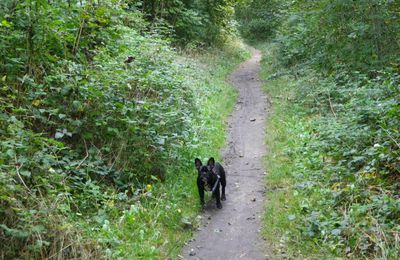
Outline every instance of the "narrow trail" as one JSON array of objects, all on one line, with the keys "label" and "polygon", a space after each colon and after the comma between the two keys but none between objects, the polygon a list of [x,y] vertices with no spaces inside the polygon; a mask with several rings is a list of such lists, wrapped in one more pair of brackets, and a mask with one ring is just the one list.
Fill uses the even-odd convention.
[{"label": "narrow trail", "polygon": [[252,48],[252,58],[239,66],[229,77],[229,82],[238,89],[239,97],[234,111],[229,120],[228,137],[227,147],[222,151],[224,159],[223,165],[227,172],[227,181],[226,194],[227,200],[223,202],[223,210],[216,209],[214,200],[210,201],[206,206],[200,230],[183,250],[182,256],[186,259],[222,259],[226,260],[239,259],[263,260],[268,258],[265,243],[261,237],[261,219],[263,214],[264,192],[265,194],[263,157],[267,151],[264,142],[265,122],[269,106],[267,98],[262,89],[262,83],[259,79],[258,74],[260,68],[261,52]]}]

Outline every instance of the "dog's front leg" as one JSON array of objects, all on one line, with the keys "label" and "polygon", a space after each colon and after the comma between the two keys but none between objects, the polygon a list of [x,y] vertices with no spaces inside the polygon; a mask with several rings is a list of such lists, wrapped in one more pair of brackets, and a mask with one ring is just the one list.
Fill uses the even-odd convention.
[{"label": "dog's front leg", "polygon": [[218,209],[221,209],[222,207],[220,193],[220,185],[219,182],[216,188],[214,193],[216,200],[216,205]]},{"label": "dog's front leg", "polygon": [[222,189],[221,200],[224,201],[226,200],[225,192],[226,180],[224,175],[222,179],[221,177],[221,185]]},{"label": "dog's front leg", "polygon": [[200,180],[202,179],[198,178],[197,181],[198,190],[200,199],[200,203],[203,208],[205,204],[204,199],[204,183]]},{"label": "dog's front leg", "polygon": [[224,169],[220,164],[220,169],[221,185],[222,189],[221,200],[224,201],[226,200],[225,192],[226,182],[226,174]]}]

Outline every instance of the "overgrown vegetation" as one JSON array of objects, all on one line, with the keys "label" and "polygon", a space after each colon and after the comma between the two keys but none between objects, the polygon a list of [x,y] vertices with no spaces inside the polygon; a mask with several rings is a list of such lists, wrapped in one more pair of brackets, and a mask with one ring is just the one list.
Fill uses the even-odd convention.
[{"label": "overgrown vegetation", "polygon": [[[179,34],[180,26],[191,26],[183,21],[175,23],[149,19],[152,13],[145,11],[151,1],[40,1],[20,1],[9,0],[0,2],[0,258],[59,258],[174,257],[196,224],[197,197],[193,196],[194,186],[192,159],[217,154],[224,140],[224,118],[233,106],[235,94],[224,82],[225,75],[245,56],[244,48],[235,44],[220,33],[230,21],[230,16],[218,17],[218,21],[209,21],[217,30],[207,33],[209,45],[225,43],[220,50],[209,49],[201,54],[178,54],[170,42],[180,42],[173,34]],[[182,44],[196,43],[198,38],[187,35]],[[217,100],[221,94],[230,101],[222,104]],[[218,5],[224,7],[225,2]]]},{"label": "overgrown vegetation", "polygon": [[235,15],[239,25],[238,28],[244,38],[248,40],[253,42],[270,40],[274,38],[277,28],[281,22],[284,16],[284,13],[287,7],[285,1],[269,0],[242,0],[236,7],[236,11]]},{"label": "overgrown vegetation", "polygon": [[[192,161],[194,157],[216,156],[224,138],[224,118],[233,106],[235,92],[226,86],[223,78],[245,55],[242,47],[235,45],[234,5],[238,3],[236,11],[240,32],[250,40],[268,40],[273,42],[264,46],[264,70],[267,90],[276,105],[269,127],[268,185],[270,198],[265,219],[267,236],[278,245],[283,255],[311,257],[319,256],[396,259],[399,254],[400,92],[400,5],[399,1],[345,0],[301,1],[249,0],[244,1],[224,0],[207,1],[197,0],[102,0],[95,1],[3,0],[0,6],[0,258],[157,258],[176,257],[183,243],[196,225],[196,201]],[[221,96],[227,97],[224,103],[219,102]]]},{"label": "overgrown vegetation", "polygon": [[267,179],[270,190],[266,213],[266,235],[280,247],[281,253],[293,256],[314,257],[325,255],[354,258],[371,258],[396,259],[399,254],[399,208],[400,138],[400,127],[399,49],[400,29],[399,3],[395,1],[346,1],[337,0],[311,2],[297,1],[283,2],[287,7],[282,14],[280,26],[275,27],[276,36],[271,45],[264,45],[264,77],[267,91],[272,97],[276,108],[269,127],[269,142],[272,151],[267,159],[270,172]]},{"label": "overgrown vegetation", "polygon": [[229,39],[236,37],[235,33],[236,29],[234,19],[234,10],[237,0],[214,0],[210,1],[200,0],[146,0],[142,1],[135,1],[137,6],[146,14],[146,19],[152,23],[152,26],[164,31],[166,27],[173,27],[173,41],[182,45],[188,44],[196,46],[223,45]]}]

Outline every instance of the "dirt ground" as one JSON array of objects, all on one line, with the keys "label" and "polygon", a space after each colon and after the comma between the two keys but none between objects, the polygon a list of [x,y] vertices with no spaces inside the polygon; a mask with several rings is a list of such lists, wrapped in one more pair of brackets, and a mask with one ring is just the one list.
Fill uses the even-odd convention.
[{"label": "dirt ground", "polygon": [[254,260],[269,259],[266,243],[261,239],[261,220],[263,213],[263,208],[265,188],[264,182],[265,170],[263,166],[263,157],[267,151],[264,142],[265,122],[269,107],[268,99],[262,90],[262,83],[259,79],[258,74],[260,68],[261,52],[252,48],[252,58],[239,66],[229,77],[229,82],[238,89],[239,97],[234,111],[229,120],[228,131],[229,131],[227,147],[222,151],[224,160],[223,165],[227,173],[226,201],[222,201],[223,209],[217,210],[214,199],[208,202],[202,217],[202,224],[199,230],[183,250],[182,255],[183,259],[222,259],[226,260],[239,259],[249,259]]}]

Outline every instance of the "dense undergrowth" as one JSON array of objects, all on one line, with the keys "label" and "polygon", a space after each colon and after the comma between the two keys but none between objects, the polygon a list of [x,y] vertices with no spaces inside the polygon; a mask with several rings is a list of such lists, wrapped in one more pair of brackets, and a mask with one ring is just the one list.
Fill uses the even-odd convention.
[{"label": "dense undergrowth", "polygon": [[[315,76],[305,75],[295,78],[288,70],[280,68],[278,73],[266,81],[266,90],[272,97],[275,107],[268,131],[268,140],[271,150],[267,160],[269,175],[267,179],[269,190],[265,221],[266,228],[265,235],[275,242],[282,254],[316,258],[327,255],[336,256],[396,259],[400,249],[398,241],[399,199],[398,188],[399,154],[398,137],[399,113],[399,90],[397,86],[399,78],[396,74],[384,74],[378,79],[347,83],[343,88],[338,88],[336,84]],[[278,72],[269,65],[264,65],[270,73]],[[269,54],[264,58],[274,60],[274,54]]]},{"label": "dense undergrowth", "polygon": [[[0,3],[0,181],[0,258],[157,258],[176,257],[182,245],[196,226],[197,201],[192,161],[194,157],[217,156],[219,148],[224,142],[224,119],[233,106],[235,93],[224,81],[227,73],[247,55],[244,47],[226,38],[219,48],[178,52],[166,35],[170,24],[146,20],[139,1],[101,1],[96,2],[68,1],[57,3],[49,1],[10,1]],[[222,95],[227,102],[219,102]]]},{"label": "dense undergrowth", "polygon": [[[399,19],[395,11],[399,7],[394,3],[375,5],[369,1],[358,1],[346,3],[342,1],[325,1],[313,4],[294,3],[282,20],[280,27],[276,28],[276,37],[273,43],[260,45],[264,52],[263,67],[263,77],[266,81],[265,88],[273,100],[274,111],[270,120],[267,133],[270,151],[266,160],[269,173],[267,180],[268,187],[264,233],[275,245],[280,254],[291,257],[305,257],[309,258],[334,257],[397,259],[400,251],[399,237],[400,197],[399,191],[400,155],[400,73],[398,69],[397,50],[385,44],[398,41],[399,33],[397,26],[392,22]],[[386,28],[376,27],[382,23],[388,24]],[[369,15],[359,13],[366,8]],[[349,25],[339,19],[349,19]]]},{"label": "dense undergrowth", "polygon": [[383,75],[381,79],[366,80],[354,85],[354,80],[340,90],[332,81],[327,86],[327,81],[315,76],[305,75],[295,78],[291,72],[281,67],[276,68],[276,46],[267,45],[264,50],[265,55],[264,66],[265,78],[269,78],[266,83],[266,90],[272,97],[274,109],[267,131],[270,150],[267,160],[269,175],[267,179],[268,188],[264,235],[273,241],[280,254],[315,258],[331,256],[396,259],[400,250],[398,241],[399,199],[398,188],[399,154],[398,137],[400,91],[397,86],[399,78],[397,74]]}]

